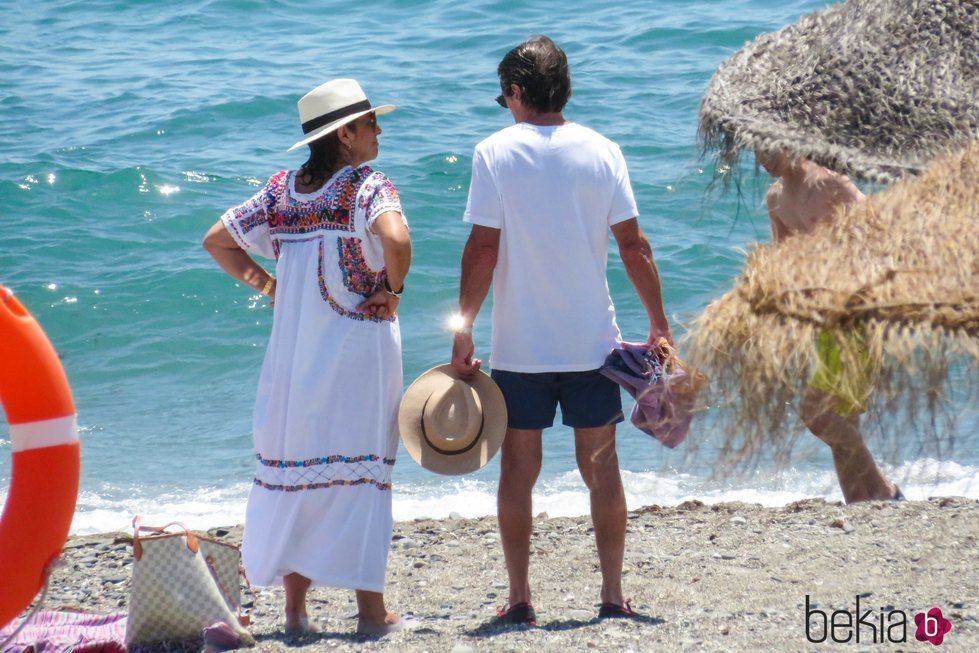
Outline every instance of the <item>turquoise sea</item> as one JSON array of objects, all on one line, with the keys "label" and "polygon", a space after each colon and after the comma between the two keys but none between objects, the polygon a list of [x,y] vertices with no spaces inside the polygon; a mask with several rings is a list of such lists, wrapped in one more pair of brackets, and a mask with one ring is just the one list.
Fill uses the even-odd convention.
[{"label": "turquoise sea", "polygon": [[[751,243],[769,238],[761,200],[764,182],[747,160],[743,195],[704,195],[711,172],[700,162],[695,136],[698,102],[715,67],[747,41],[826,5],[820,0],[684,0],[641,3],[385,0],[363,3],[280,0],[54,0],[0,4],[0,282],[14,290],[41,323],[63,359],[77,403],[83,450],[83,479],[73,533],[125,529],[136,512],[151,522],[180,519],[199,527],[242,522],[251,477],[250,412],[272,314],[266,301],[224,276],[200,246],[201,237],[225,208],[246,198],[275,171],[301,165],[304,155],[285,151],[300,135],[295,103],[303,93],[331,77],[357,77],[375,103],[395,103],[399,110],[382,118],[381,152],[375,165],[398,185],[414,239],[414,264],[401,310],[406,384],[427,368],[447,361],[451,341],[443,326],[456,301],[459,256],[469,228],[462,224],[473,145],[511,120],[493,101],[498,90],[495,67],[506,50],[533,33],[547,33],[565,48],[572,66],[574,94],[565,114],[622,144],[642,214],[663,278],[667,310],[681,327],[732,285]],[[619,432],[629,506],[676,504],[685,499],[755,501],[774,506],[805,497],[841,498],[827,453],[811,439],[802,439],[794,467],[777,476],[763,465],[752,476],[710,482],[714,433],[709,418],[696,421],[688,439],[703,443],[696,459],[663,448],[629,426]],[[891,449],[887,467],[912,499],[945,493],[979,498],[979,438],[975,405],[953,405],[961,415],[955,453],[939,462],[929,451]],[[440,478],[421,469],[402,451],[395,469],[395,517],[493,514],[497,463],[467,478]],[[545,466],[536,496],[537,509],[555,515],[585,514],[589,503],[574,464],[570,431],[558,426],[546,436]],[[644,337],[644,314],[614,253],[608,276],[625,338]],[[11,480],[8,430],[0,423],[0,502]],[[488,305],[476,327],[477,347],[488,357]]]}]

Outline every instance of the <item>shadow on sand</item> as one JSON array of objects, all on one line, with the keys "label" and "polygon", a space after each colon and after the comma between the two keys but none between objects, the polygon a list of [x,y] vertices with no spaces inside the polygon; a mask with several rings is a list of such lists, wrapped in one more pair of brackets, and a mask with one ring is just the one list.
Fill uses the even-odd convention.
[{"label": "shadow on sand", "polygon": [[[546,622],[537,626],[521,625],[500,625],[493,619],[477,627],[464,632],[468,636],[485,638],[492,637],[518,629],[523,630],[531,629],[555,632],[571,630],[596,625],[610,621],[617,621],[621,619],[601,619],[595,617],[589,620],[567,619]],[[653,626],[667,623],[664,619],[642,615],[636,615],[627,621]]]}]

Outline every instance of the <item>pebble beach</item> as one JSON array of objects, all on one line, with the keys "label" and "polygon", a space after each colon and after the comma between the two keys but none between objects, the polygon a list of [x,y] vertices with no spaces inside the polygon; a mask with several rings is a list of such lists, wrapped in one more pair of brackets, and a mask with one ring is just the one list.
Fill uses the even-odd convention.
[{"label": "pebble beach", "polygon": [[[493,627],[492,618],[507,598],[506,576],[495,517],[396,522],[388,568],[387,607],[418,621],[418,628],[380,638],[357,636],[353,591],[317,587],[310,593],[310,615],[323,632],[287,638],[282,627],[283,594],[280,588],[255,588],[251,627],[259,651],[393,650],[398,651],[755,651],[854,650],[859,630],[859,650],[932,650],[932,644],[916,640],[914,615],[938,607],[953,626],[940,646],[941,651],[979,651],[979,501],[952,497],[906,502],[872,502],[850,506],[810,499],[775,509],[740,503],[707,505],[693,500],[669,509],[653,505],[629,512],[624,587],[640,619],[597,621],[599,574],[589,518],[551,518],[542,513],[535,519],[530,572],[539,627]],[[63,554],[64,564],[54,572],[44,608],[108,613],[126,610],[132,563],[131,533],[109,533],[69,538]],[[241,526],[208,530],[209,536],[240,544]]]},{"label": "pebble beach", "polygon": [[[253,402],[274,313],[263,296],[229,280],[199,244],[221,212],[253,195],[272,174],[302,165],[306,153],[287,151],[302,132],[295,105],[304,92],[333,77],[356,77],[375,104],[396,104],[399,110],[383,116],[379,157],[370,164],[395,182],[411,227],[414,261],[400,313],[404,386],[448,356],[453,342],[445,321],[458,308],[459,262],[470,227],[463,223],[475,144],[513,121],[494,101],[500,90],[497,66],[504,52],[530,35],[545,31],[568,52],[575,88],[566,116],[620,144],[662,279],[664,301],[678,340],[705,308],[731,289],[755,243],[767,243],[772,232],[764,198],[771,181],[748,151],[732,170],[701,151],[697,113],[715,70],[745,44],[824,8],[828,0],[720,0],[667,4],[492,0],[461,3],[376,0],[370,4],[226,1],[159,3],[105,0],[98,2],[0,2],[0,94],[1,283],[13,291],[43,327],[70,380],[84,456],[71,533],[40,609],[106,614],[128,612],[133,565],[132,532],[115,532],[140,513],[150,525],[180,519],[214,538],[239,545],[254,473]],[[321,632],[294,637],[284,634],[282,587],[257,588],[247,601],[258,653],[273,651],[562,651],[979,651],[979,404],[974,399],[973,367],[955,364],[948,371],[947,397],[937,402],[948,437],[930,441],[914,421],[878,420],[884,404],[872,406],[862,424],[875,458],[913,501],[842,505],[830,450],[815,438],[785,431],[786,442],[799,443],[789,470],[767,457],[749,474],[724,476],[712,453],[721,445],[724,405],[698,415],[682,451],[663,448],[627,423],[616,441],[629,511],[623,587],[640,619],[598,621],[600,576],[590,520],[588,492],[578,473],[572,428],[558,424],[551,430],[534,500],[535,517],[530,571],[539,626],[499,628],[491,622],[509,592],[497,525],[494,513],[499,460],[464,478],[436,477],[400,451],[393,477],[395,528],[387,570],[386,604],[419,627],[382,638],[358,637],[353,591],[313,588],[308,610]],[[648,319],[614,246],[607,263],[609,288],[624,340],[645,339]],[[13,438],[0,408],[0,508],[13,479]],[[916,639],[917,617],[938,609],[953,628],[939,645]],[[489,303],[473,327],[480,358],[492,353]],[[737,181],[728,189],[712,182],[717,171]],[[859,182],[868,195],[883,188]]]}]

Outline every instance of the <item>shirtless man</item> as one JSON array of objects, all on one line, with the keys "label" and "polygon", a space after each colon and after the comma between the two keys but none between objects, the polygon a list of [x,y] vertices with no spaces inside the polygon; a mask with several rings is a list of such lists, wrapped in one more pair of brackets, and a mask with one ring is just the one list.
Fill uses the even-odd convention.
[{"label": "shirtless man", "polygon": [[[840,339],[860,339],[860,333],[839,333],[825,329],[818,335],[816,345],[820,361],[813,379],[801,398],[800,417],[812,433],[830,446],[839,482],[846,503],[869,500],[904,499],[899,489],[885,478],[864,442],[859,426],[859,414],[866,410],[865,397],[853,397],[839,391],[840,381],[847,375],[865,375],[870,362],[868,357],[864,369],[844,368],[840,360]],[[839,205],[857,202],[864,197],[860,190],[846,177],[804,159],[794,159],[784,151],[773,154],[758,151],[756,159],[768,173],[777,179],[765,196],[775,243],[793,234],[809,232],[819,223],[832,219],[835,210]],[[851,385],[860,387],[859,379]]]}]

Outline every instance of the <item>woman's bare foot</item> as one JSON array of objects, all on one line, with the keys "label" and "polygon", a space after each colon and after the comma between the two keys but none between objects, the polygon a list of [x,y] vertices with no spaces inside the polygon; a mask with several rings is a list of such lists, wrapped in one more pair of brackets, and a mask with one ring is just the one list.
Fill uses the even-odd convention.
[{"label": "woman's bare foot", "polygon": [[368,620],[363,618],[358,618],[357,633],[362,634],[378,636],[383,636],[392,633],[413,628],[417,625],[414,620],[402,618],[396,614],[388,611],[385,618],[382,622]]},{"label": "woman's bare foot", "polygon": [[319,632],[317,627],[309,621],[306,609],[306,600],[308,591],[311,585],[310,579],[296,572],[292,572],[283,576],[283,585],[285,593],[285,631],[287,635],[300,635],[308,633]]},{"label": "woman's bare foot", "polygon": [[287,615],[285,625],[285,633],[288,635],[301,635],[311,633],[317,633],[321,631],[316,624],[309,621],[308,616],[304,615],[291,617]]}]

